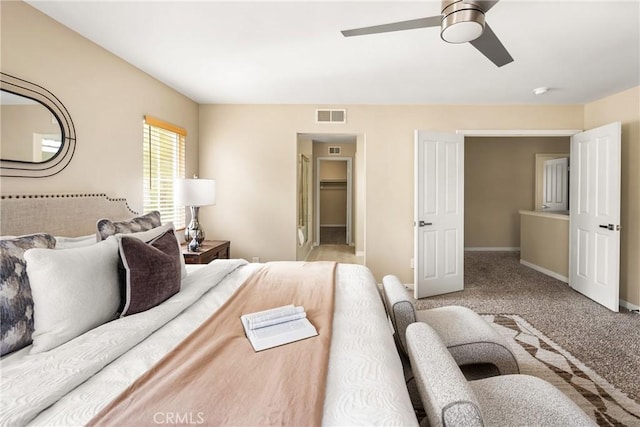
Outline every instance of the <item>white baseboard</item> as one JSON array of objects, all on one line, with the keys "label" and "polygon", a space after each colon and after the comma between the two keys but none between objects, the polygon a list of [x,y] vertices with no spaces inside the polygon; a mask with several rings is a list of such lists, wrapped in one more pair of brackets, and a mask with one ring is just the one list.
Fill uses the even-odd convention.
[{"label": "white baseboard", "polygon": [[321,224],[320,227],[346,227],[346,224]]},{"label": "white baseboard", "polygon": [[508,251],[515,252],[520,251],[520,247],[466,247],[465,246],[464,251]]},{"label": "white baseboard", "polygon": [[640,306],[630,303],[624,300],[620,299],[619,301],[619,305],[629,310],[635,311],[639,311],[640,310]]},{"label": "white baseboard", "polygon": [[568,278],[562,275],[545,268],[526,261],[521,259],[520,263],[528,267],[561,281],[567,283],[569,282]]}]

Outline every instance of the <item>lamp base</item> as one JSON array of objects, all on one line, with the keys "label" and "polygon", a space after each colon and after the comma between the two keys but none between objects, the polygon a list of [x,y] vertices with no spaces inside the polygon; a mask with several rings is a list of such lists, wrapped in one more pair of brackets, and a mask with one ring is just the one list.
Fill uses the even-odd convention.
[{"label": "lamp base", "polygon": [[[191,216],[191,220],[189,224],[185,230],[185,241],[190,242],[188,246],[190,251],[197,251],[197,250],[205,239],[205,234],[199,223],[198,219],[199,207],[195,206],[190,206]],[[194,245],[195,249],[192,249],[192,245]]]},{"label": "lamp base", "polygon": [[188,245],[188,250],[191,252],[199,252],[201,244],[197,242],[195,236]]}]

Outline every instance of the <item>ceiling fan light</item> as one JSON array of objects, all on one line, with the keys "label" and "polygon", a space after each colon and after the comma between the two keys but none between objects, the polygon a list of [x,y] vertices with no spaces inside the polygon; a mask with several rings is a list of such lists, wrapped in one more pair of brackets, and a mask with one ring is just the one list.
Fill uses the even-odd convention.
[{"label": "ceiling fan light", "polygon": [[468,5],[462,2],[456,2],[443,9],[444,16],[441,25],[441,38],[448,43],[463,43],[475,40],[482,35],[484,30],[485,16],[483,12],[477,9],[471,8],[473,5]]},{"label": "ceiling fan light", "polygon": [[459,22],[444,28],[441,33],[441,38],[446,42],[455,44],[468,42],[477,39],[482,34],[484,27],[479,23],[472,21],[462,21],[464,22]]}]

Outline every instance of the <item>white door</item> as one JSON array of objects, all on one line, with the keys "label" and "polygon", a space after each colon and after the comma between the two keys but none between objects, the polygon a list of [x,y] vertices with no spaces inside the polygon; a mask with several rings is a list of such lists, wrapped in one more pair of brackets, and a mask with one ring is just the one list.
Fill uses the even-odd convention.
[{"label": "white door", "polygon": [[621,124],[617,122],[605,126],[574,135],[571,140],[570,199],[570,286],[590,298],[615,312],[619,311],[620,206],[620,166]]},{"label": "white door", "polygon": [[352,194],[352,162],[350,158],[347,162],[347,201],[346,224],[346,245],[351,245],[353,240],[352,239],[352,202],[353,198]]},{"label": "white door", "polygon": [[542,209],[550,211],[564,211],[568,210],[568,181],[569,177],[568,172],[568,157],[548,160],[544,162],[543,187],[543,202]]},{"label": "white door", "polygon": [[464,242],[464,135],[416,131],[415,140],[414,227],[415,231],[414,242],[414,289],[415,299],[462,290],[464,286],[463,280]]}]

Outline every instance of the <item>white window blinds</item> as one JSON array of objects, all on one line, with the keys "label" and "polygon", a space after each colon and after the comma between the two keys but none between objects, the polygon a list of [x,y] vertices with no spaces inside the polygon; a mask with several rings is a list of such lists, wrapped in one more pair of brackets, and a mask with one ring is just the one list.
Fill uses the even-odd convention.
[{"label": "white window blinds", "polygon": [[185,226],[185,207],[174,205],[174,178],[185,178],[185,146],[186,130],[150,117],[145,115],[143,145],[143,194],[144,212],[156,210],[160,211],[163,223],[172,222],[177,229]]}]

